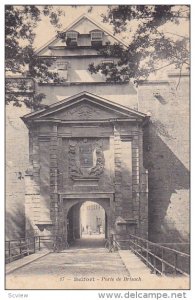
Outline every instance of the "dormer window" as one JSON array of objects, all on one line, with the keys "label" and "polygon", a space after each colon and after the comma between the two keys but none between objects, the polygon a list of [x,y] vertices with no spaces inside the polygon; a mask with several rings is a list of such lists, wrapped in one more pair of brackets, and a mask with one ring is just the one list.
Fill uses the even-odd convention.
[{"label": "dormer window", "polygon": [[92,46],[101,46],[102,44],[103,37],[103,33],[102,31],[94,30],[95,31],[91,31],[91,42]]},{"label": "dormer window", "polygon": [[102,32],[100,31],[94,31],[92,32],[91,33],[91,40],[94,41],[102,41]]},{"label": "dormer window", "polygon": [[69,46],[77,46],[78,42],[78,32],[74,31],[68,31],[70,32],[66,32],[66,45]]}]

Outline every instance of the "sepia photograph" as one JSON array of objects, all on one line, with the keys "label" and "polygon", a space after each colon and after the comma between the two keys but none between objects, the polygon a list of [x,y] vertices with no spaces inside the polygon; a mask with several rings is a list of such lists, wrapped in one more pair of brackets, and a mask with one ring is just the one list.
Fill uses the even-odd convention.
[{"label": "sepia photograph", "polygon": [[190,290],[190,56],[190,5],[129,4],[97,5],[36,5],[27,3],[23,5],[9,4],[4,5],[5,21],[5,202],[5,290]]}]

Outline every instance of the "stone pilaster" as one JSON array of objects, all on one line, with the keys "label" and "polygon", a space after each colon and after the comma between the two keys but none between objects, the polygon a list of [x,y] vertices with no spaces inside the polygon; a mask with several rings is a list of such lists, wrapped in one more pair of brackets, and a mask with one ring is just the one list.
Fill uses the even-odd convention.
[{"label": "stone pilaster", "polygon": [[140,198],[139,213],[140,217],[139,226],[139,234],[144,238],[148,239],[148,171],[144,168],[143,163],[143,133],[142,128],[140,128],[139,139],[139,148],[140,154],[139,159],[140,169],[139,167],[140,173]]},{"label": "stone pilaster", "polygon": [[[40,188],[40,160],[39,149],[39,145],[38,130],[34,129],[36,130],[33,130],[32,143],[32,156],[31,156],[33,168],[33,178],[34,180]],[[39,192],[40,194],[40,190],[39,188]]]},{"label": "stone pilaster", "polygon": [[114,183],[115,189],[115,215],[117,216],[121,216],[123,211],[123,205],[122,200],[123,202],[121,189],[122,185],[122,181],[121,166],[121,143],[120,134],[116,127],[114,127],[114,157],[115,175],[115,179]]},{"label": "stone pilaster", "polygon": [[139,160],[140,155],[139,150],[139,141],[138,132],[136,131],[137,132],[133,132],[132,149],[132,189],[133,207],[134,218],[137,222],[137,230],[139,230],[139,223],[140,219],[139,212],[140,199],[139,190],[139,182],[140,178],[139,169],[140,165]]},{"label": "stone pilaster", "polygon": [[144,169],[140,177],[141,178],[140,187],[140,236],[142,236],[144,238],[148,239],[148,171]]},{"label": "stone pilaster", "polygon": [[53,222],[54,227],[53,232],[54,236],[59,234],[59,219],[58,215],[59,211],[58,198],[58,188],[57,184],[58,178],[58,171],[57,154],[58,142],[57,129],[57,125],[55,124],[51,126],[50,143],[50,192],[51,218]]},{"label": "stone pilaster", "polygon": [[133,131],[132,154],[132,177],[133,199],[133,203],[134,217],[137,222],[137,229],[136,234],[141,236],[147,238],[148,234],[148,184],[147,182],[148,178],[147,170],[144,169],[143,164],[143,138],[142,129],[138,127],[137,131]]}]

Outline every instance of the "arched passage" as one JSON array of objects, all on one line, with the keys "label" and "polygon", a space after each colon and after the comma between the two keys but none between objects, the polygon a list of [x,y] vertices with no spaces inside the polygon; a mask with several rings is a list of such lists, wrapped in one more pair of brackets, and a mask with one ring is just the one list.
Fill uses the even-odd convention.
[{"label": "arched passage", "polygon": [[97,238],[103,239],[107,237],[109,232],[110,212],[108,201],[108,199],[102,199],[96,200],[90,199],[90,201],[85,199],[81,199],[75,200],[75,199],[65,205],[67,207],[65,217],[66,230],[68,243],[71,244],[76,240],[84,238],[90,238],[95,239],[93,238],[99,239]]},{"label": "arched passage", "polygon": [[96,202],[88,201],[86,201],[81,205],[80,210],[80,226],[81,238],[86,237],[94,237],[98,238],[105,237],[107,226],[107,220],[106,213],[104,209],[101,205]]}]

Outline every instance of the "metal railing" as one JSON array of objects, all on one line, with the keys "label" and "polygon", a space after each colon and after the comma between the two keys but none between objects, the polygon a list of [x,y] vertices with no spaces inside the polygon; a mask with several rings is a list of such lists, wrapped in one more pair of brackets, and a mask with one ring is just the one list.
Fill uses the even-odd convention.
[{"label": "metal railing", "polygon": [[147,240],[137,236],[130,234],[128,240],[118,240],[119,243],[128,243],[129,249],[139,257],[155,274],[165,275],[172,274],[177,275],[181,275],[189,276],[190,268],[190,255],[188,254],[157,243],[151,242]]},{"label": "metal railing", "polygon": [[23,238],[11,240],[5,242],[5,262],[8,263],[21,258],[28,255],[35,253],[37,251],[39,251],[41,246],[40,245],[41,241],[40,236],[37,236],[33,237]]},{"label": "metal railing", "polygon": [[47,236],[35,236],[5,241],[5,263],[9,263],[13,261],[24,257],[34,253],[41,250],[45,248],[49,249],[54,252],[58,252],[64,249],[70,248],[69,247],[69,245],[67,241],[61,236],[56,235],[56,236],[49,235]]},{"label": "metal railing", "polygon": [[[24,238],[9,240],[10,241],[5,241],[5,262],[6,264],[29,255],[36,253],[36,252],[41,250],[44,248],[50,249],[51,251],[58,252],[62,247],[62,239],[59,238],[61,237],[55,236],[31,236],[33,237],[28,237]],[[65,246],[66,248],[66,243]]]}]

